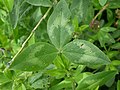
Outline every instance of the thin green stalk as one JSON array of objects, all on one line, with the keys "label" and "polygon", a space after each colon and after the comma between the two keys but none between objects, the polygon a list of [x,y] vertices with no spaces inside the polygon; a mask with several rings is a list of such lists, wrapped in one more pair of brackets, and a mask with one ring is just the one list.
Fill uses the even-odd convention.
[{"label": "thin green stalk", "polygon": [[5,68],[9,68],[12,63],[12,61],[13,63],[15,59],[20,53],[24,48],[26,44],[30,39],[31,38],[35,31],[44,19],[46,18],[52,7],[50,7],[44,15],[39,21],[33,29],[30,34],[27,38],[22,45],[22,46],[12,59],[8,64],[10,64]]},{"label": "thin green stalk", "polygon": [[74,79],[72,85],[72,90],[75,90],[76,88],[76,83]]}]

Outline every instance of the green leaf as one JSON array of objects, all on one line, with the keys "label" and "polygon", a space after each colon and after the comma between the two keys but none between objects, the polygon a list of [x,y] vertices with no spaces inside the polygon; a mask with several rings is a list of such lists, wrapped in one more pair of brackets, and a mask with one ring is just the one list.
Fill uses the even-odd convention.
[{"label": "green leaf", "polygon": [[72,17],[77,17],[79,22],[80,22],[85,18],[86,18],[87,13],[89,8],[91,5],[90,0],[73,0],[73,1],[70,7],[72,13]]},{"label": "green leaf", "polygon": [[15,29],[17,25],[19,17],[19,5],[18,0],[15,0],[13,9],[11,13],[10,12],[10,17],[11,23],[13,28]]},{"label": "green leaf", "polygon": [[28,42],[29,47],[30,45],[35,44],[35,35],[34,33]]},{"label": "green leaf", "polygon": [[4,75],[8,78],[12,80],[14,73],[8,69],[5,69],[4,71]]},{"label": "green leaf", "polygon": [[38,7],[33,14],[33,16],[32,16],[35,22],[34,23],[36,24],[42,16],[41,8],[39,7]]},{"label": "green leaf", "polygon": [[41,6],[48,7],[52,6],[52,4],[50,0],[26,0],[26,2],[32,5],[37,6]]},{"label": "green leaf", "polygon": [[101,31],[108,32],[112,32],[116,30],[116,28],[110,27],[104,27],[100,29]]},{"label": "green leaf", "polygon": [[101,5],[100,5],[98,0],[92,0],[92,3],[95,8],[100,9],[101,9]]},{"label": "green leaf", "polygon": [[93,75],[92,74],[91,72],[86,72],[80,73],[79,71],[76,73],[74,73],[74,77],[73,77],[76,82],[77,83],[81,81],[79,80],[81,80],[89,76],[89,75]]},{"label": "green leaf", "polygon": [[83,25],[79,27],[79,31],[83,31],[90,26],[88,25]]},{"label": "green leaf", "polygon": [[105,65],[110,63],[110,61],[106,55],[104,53],[91,43],[87,41],[81,40],[75,40],[71,42],[64,46],[63,51],[63,55],[71,61],[78,64],[89,65],[87,66],[96,65]]},{"label": "green leaf", "polygon": [[52,45],[53,43],[55,47],[59,49],[63,47],[68,41],[69,43],[69,41],[72,36],[73,29],[71,29],[71,25],[69,24],[69,20],[71,13],[66,2],[64,1],[66,0],[60,0],[60,1],[55,8],[55,9],[49,19],[47,25],[47,31],[50,39],[52,43]]},{"label": "green leaf", "polygon": [[118,55],[119,53],[119,51],[112,51],[112,50],[108,52],[107,55],[109,58],[112,58]]},{"label": "green leaf", "polygon": [[107,19],[108,21],[112,21],[114,17],[113,14],[112,10],[108,9],[107,10]]},{"label": "green leaf", "polygon": [[51,69],[53,70],[48,70],[46,73],[51,76],[57,78],[55,79],[60,79],[65,77],[66,73],[64,69]]},{"label": "green leaf", "polygon": [[120,80],[118,80],[117,83],[117,90],[120,90]]},{"label": "green leaf", "polygon": [[113,9],[120,8],[120,0],[109,0],[109,4],[110,2],[109,7],[111,9]]},{"label": "green leaf", "polygon": [[46,43],[39,42],[39,43],[34,44],[28,47],[24,50],[16,57],[14,61],[10,67],[11,69],[20,70],[29,71],[33,71],[42,70],[46,67],[51,63],[53,62],[53,61],[57,55],[57,50],[54,48],[55,47],[51,45]]},{"label": "green leaf", "polygon": [[103,6],[106,4],[107,0],[99,0],[100,5]]},{"label": "green leaf", "polygon": [[120,42],[116,43],[111,46],[111,48],[116,49],[120,49]]},{"label": "green leaf", "polygon": [[13,82],[12,84],[12,82],[8,82],[2,85],[0,85],[0,90],[13,90],[12,87]]},{"label": "green leaf", "polygon": [[44,72],[39,72],[32,75],[32,76],[28,78],[28,82],[31,84],[38,80],[41,76],[42,78],[42,73]]},{"label": "green leaf", "polygon": [[23,83],[15,82],[14,82],[12,86],[12,90],[26,90],[26,88],[24,84]]},{"label": "green leaf", "polygon": [[[115,43],[115,41],[114,38],[112,37],[111,34],[107,33],[108,31],[111,31],[109,29],[102,29],[97,33],[97,36],[100,43],[101,47],[104,47],[105,46],[105,43]],[[111,29],[111,30],[113,30]],[[106,30],[106,31],[105,31]]]},{"label": "green leaf", "polygon": [[48,83],[48,79],[46,78],[41,78],[43,79],[39,79],[30,86],[36,89],[39,89],[37,88],[42,89],[44,90],[44,88],[46,88]]},{"label": "green leaf", "polygon": [[14,3],[14,0],[3,0],[3,1],[5,5],[9,11],[10,13],[12,11]]},{"label": "green leaf", "polygon": [[110,79],[115,76],[116,72],[117,71],[102,71],[104,72],[100,72],[93,75],[91,75],[85,78],[79,82],[78,81],[78,86],[76,90],[91,90],[92,88],[96,88],[99,84],[100,86],[104,84]]},{"label": "green leaf", "polygon": [[[71,88],[72,84],[72,81],[68,79],[69,80],[64,80],[59,83],[58,84],[51,87],[50,90],[62,90],[63,88]],[[70,90],[71,90],[72,89],[70,89]]]},{"label": "green leaf", "polygon": [[10,80],[10,79],[5,76],[1,71],[0,73],[0,85],[4,84],[11,81]]},{"label": "green leaf", "polygon": [[111,64],[116,66],[119,65],[120,65],[120,60],[113,60],[111,63]]},{"label": "green leaf", "polygon": [[[115,81],[115,77],[114,77],[110,79],[104,84],[108,87],[111,87]],[[114,69],[109,69],[112,70]],[[115,68],[114,70],[116,70]]]}]

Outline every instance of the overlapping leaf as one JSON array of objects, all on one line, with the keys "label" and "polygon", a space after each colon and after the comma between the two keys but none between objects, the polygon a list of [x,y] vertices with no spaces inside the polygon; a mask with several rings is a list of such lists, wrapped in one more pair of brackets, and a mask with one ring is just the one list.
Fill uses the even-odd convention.
[{"label": "overlapping leaf", "polygon": [[50,0],[26,0],[26,2],[30,4],[35,6],[39,6],[50,7],[52,4]]},{"label": "overlapping leaf", "polygon": [[[91,5],[90,0],[73,0],[72,4],[72,3],[70,8],[72,13],[72,16],[74,16],[77,17],[78,20],[79,20],[80,23],[82,20],[84,20],[84,18],[86,18],[87,13]],[[89,14],[89,17],[91,14]],[[91,13],[91,12],[90,13]]]},{"label": "overlapping leaf", "polygon": [[71,13],[66,2],[64,1],[66,0],[60,0],[60,1],[57,5],[55,9],[49,19],[47,25],[47,31],[50,39],[52,43],[53,44],[54,44],[56,48],[60,49],[61,48],[70,40],[73,29],[71,29],[71,27],[69,23],[69,20]]},{"label": "overlapping leaf", "polygon": [[71,42],[64,46],[63,53],[63,55],[71,61],[75,63],[86,65],[90,66],[93,65],[105,65],[110,63],[110,61],[106,55],[100,50],[95,46],[89,42],[84,40],[75,40]]},{"label": "overlapping leaf", "polygon": [[89,90],[93,89],[94,90],[96,87],[97,86],[99,85],[100,86],[104,84],[110,79],[115,76],[116,72],[117,71],[102,71],[104,72],[100,72],[93,75],[91,75],[85,78],[79,82],[78,81],[78,86],[76,90]]},{"label": "overlapping leaf", "polygon": [[39,42],[39,43],[34,44],[27,48],[22,52],[20,53],[22,54],[18,54],[20,55],[16,57],[14,62],[12,64],[10,68],[13,69],[21,70],[30,71],[42,70],[46,67],[51,63],[52,63],[52,62],[55,58],[57,54],[57,50],[54,48],[55,47],[51,45],[46,43]]}]

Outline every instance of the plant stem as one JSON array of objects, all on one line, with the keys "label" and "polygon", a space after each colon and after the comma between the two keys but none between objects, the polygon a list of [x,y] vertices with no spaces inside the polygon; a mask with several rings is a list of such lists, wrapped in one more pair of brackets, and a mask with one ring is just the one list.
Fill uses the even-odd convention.
[{"label": "plant stem", "polygon": [[98,16],[109,6],[109,3],[107,3],[95,16],[92,20],[90,24],[91,25],[92,25]]},{"label": "plant stem", "polygon": [[33,29],[30,34],[27,38],[23,43],[22,46],[12,59],[8,64],[10,64],[5,68],[9,68],[12,63],[15,59],[20,53],[24,48],[26,44],[30,39],[34,33],[35,31],[41,23],[46,17],[50,11],[52,7],[50,7],[44,15],[39,21]]},{"label": "plant stem", "polygon": [[76,84],[74,80],[73,79],[72,90],[75,90],[76,86],[75,84]]}]

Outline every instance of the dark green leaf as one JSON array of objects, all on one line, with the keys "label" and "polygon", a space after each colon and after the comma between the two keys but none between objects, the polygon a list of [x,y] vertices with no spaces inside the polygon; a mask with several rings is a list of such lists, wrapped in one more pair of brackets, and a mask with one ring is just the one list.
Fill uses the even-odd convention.
[{"label": "dark green leaf", "polygon": [[107,10],[107,20],[109,21],[113,21],[111,20],[115,17],[113,17],[113,13],[112,10],[108,9]]},{"label": "dark green leaf", "polygon": [[60,0],[60,1],[55,8],[55,9],[49,19],[47,25],[47,30],[49,37],[51,41],[55,46],[56,48],[60,49],[70,40],[72,32],[73,32],[69,23],[69,19],[71,14],[67,4],[65,1],[66,0]]},{"label": "dark green leaf", "polygon": [[51,45],[46,43],[39,42],[39,43],[34,44],[25,49],[23,52],[16,57],[14,62],[12,64],[10,68],[13,69],[21,70],[30,71],[42,70],[46,67],[51,63],[52,63],[55,58],[57,54],[57,50],[54,48],[55,47]]},{"label": "dark green leaf", "polygon": [[109,3],[109,8],[113,9],[120,8],[120,0],[108,0],[110,4]]},{"label": "dark green leaf", "polygon": [[64,46],[63,53],[63,55],[71,61],[78,64],[89,65],[87,66],[96,65],[105,65],[110,63],[110,61],[106,55],[104,53],[91,43],[87,41],[81,40],[75,40],[71,42]]},{"label": "dark green leaf", "polygon": [[110,79],[114,77],[116,73],[116,71],[102,71],[104,72],[100,72],[93,75],[91,75],[85,78],[79,82],[78,81],[78,86],[76,90],[90,90],[97,87],[99,84],[100,86],[104,84]]},{"label": "dark green leaf", "polygon": [[26,2],[32,5],[37,6],[41,6],[48,7],[52,6],[52,4],[50,0],[26,0]]}]

